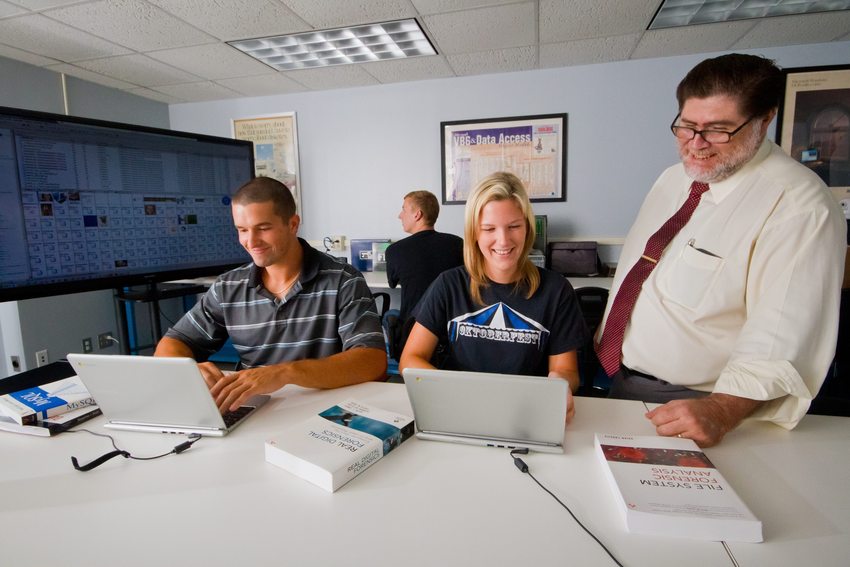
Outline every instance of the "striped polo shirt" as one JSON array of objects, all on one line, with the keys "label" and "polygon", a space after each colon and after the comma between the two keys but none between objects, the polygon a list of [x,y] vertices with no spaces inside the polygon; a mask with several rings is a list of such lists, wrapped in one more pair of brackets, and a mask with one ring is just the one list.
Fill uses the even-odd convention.
[{"label": "striped polo shirt", "polygon": [[179,340],[191,348],[196,360],[203,361],[219,350],[229,336],[244,366],[248,368],[304,359],[319,359],[356,347],[385,348],[383,332],[371,293],[361,273],[351,266],[316,250],[299,238],[303,251],[303,267],[298,281],[283,299],[279,299],[263,287],[260,269],[253,262],[222,274],[200,300],[165,336]]}]

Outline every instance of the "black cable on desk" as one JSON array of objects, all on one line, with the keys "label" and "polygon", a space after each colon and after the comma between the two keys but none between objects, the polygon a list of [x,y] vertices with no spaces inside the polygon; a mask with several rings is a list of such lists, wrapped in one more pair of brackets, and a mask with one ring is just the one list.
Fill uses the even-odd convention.
[{"label": "black cable on desk", "polygon": [[68,433],[85,432],[95,436],[104,437],[110,439],[114,450],[99,457],[84,465],[80,465],[74,456],[71,457],[72,464],[75,469],[81,472],[86,472],[95,468],[115,457],[118,456],[135,460],[151,460],[161,458],[173,454],[179,454],[191,448],[194,443],[201,439],[201,435],[197,434],[193,434],[189,435],[188,440],[181,443],[168,452],[153,456],[145,457],[134,456],[127,451],[118,448],[114,438],[108,434],[98,433],[87,429],[67,430]]},{"label": "black cable on desk", "polygon": [[560,504],[571,516],[578,525],[589,535],[594,539],[619,567],[624,567],[610,551],[574,514],[569,507],[562,502],[559,498],[541,483],[531,474],[528,466],[521,458],[516,456],[518,454],[528,454],[528,448],[510,450],[510,455],[513,459],[515,465],[522,473],[526,474],[539,486]]}]

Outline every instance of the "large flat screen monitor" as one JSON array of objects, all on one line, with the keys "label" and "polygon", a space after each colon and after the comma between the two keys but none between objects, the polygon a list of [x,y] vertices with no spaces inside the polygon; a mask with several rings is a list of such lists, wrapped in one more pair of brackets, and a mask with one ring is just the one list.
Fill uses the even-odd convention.
[{"label": "large flat screen monitor", "polygon": [[252,142],[0,107],[0,301],[5,301],[212,275],[251,260],[238,242],[230,211],[230,197],[235,189],[253,177],[254,165]]}]

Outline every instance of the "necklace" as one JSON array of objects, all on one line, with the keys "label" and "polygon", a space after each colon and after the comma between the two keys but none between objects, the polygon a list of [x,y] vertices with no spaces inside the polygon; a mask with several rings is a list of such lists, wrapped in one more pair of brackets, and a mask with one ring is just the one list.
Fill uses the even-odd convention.
[{"label": "necklace", "polygon": [[278,291],[274,291],[266,287],[272,294],[276,296],[284,294],[290,290],[297,281],[300,274],[300,270],[293,278],[289,280],[287,284],[281,289]]}]

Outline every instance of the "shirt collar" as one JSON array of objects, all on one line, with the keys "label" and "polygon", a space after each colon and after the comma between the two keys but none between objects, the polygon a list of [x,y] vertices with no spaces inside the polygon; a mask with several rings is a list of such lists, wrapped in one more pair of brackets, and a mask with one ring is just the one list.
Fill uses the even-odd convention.
[{"label": "shirt collar", "polygon": [[746,163],[743,167],[726,179],[722,181],[709,184],[710,188],[707,194],[713,202],[719,203],[734,191],[742,182],[772,151],[773,143],[765,137],[760,147],[752,159]]},{"label": "shirt collar", "polygon": [[[299,237],[298,240],[303,252],[301,273],[298,279],[302,283],[307,282],[315,278],[318,273],[320,264],[320,253],[309,245],[306,241]],[[257,265],[252,262],[250,266],[249,279],[249,286],[257,288],[262,286],[262,271]]]}]

